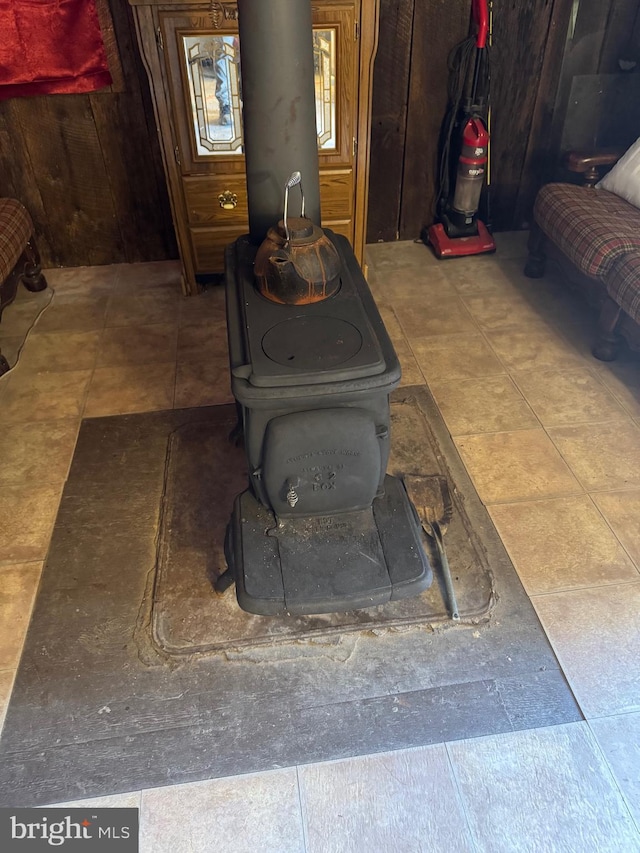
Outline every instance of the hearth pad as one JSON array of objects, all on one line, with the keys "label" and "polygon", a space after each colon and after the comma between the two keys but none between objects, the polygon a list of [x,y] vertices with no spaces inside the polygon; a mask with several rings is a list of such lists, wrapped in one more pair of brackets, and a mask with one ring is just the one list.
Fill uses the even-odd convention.
[{"label": "hearth pad", "polygon": [[577,720],[581,716],[528,599],[471,484],[426,388],[403,388],[392,399],[392,457],[389,471],[394,474],[445,474],[450,484],[455,512],[445,540],[459,596],[461,624],[450,623],[438,584],[417,598],[349,614],[276,620],[240,612],[231,589],[220,598],[211,590],[211,581],[223,568],[221,542],[235,493],[245,488],[244,454],[226,442],[236,417],[232,406],[85,420],[61,504],[0,745],[0,806],[29,806],[229,775]]},{"label": "hearth pad", "polygon": [[[264,617],[251,615],[238,607],[233,589],[217,596],[211,583],[225,568],[223,541],[235,496],[246,488],[245,454],[229,444],[227,437],[234,424],[235,412],[230,406],[228,419],[185,424],[171,434],[168,450],[165,487],[162,503],[158,568],[152,604],[151,639],[164,652],[175,657],[295,641],[320,640],[326,636],[375,629],[379,632],[414,625],[448,627],[449,619],[435,548],[426,536],[424,542],[436,574],[436,583],[421,595],[372,608],[343,613],[295,617]],[[454,579],[462,619],[471,622],[487,618],[492,602],[492,575],[479,538],[475,536],[459,495],[455,495],[456,511],[445,541],[455,573]],[[393,446],[389,469],[394,475],[441,473],[442,466],[427,421],[415,398],[409,396],[392,403],[392,426]]]}]

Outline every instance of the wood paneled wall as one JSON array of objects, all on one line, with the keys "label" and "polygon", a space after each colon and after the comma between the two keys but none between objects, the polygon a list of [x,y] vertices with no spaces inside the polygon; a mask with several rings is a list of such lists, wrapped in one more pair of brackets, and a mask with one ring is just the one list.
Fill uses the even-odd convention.
[{"label": "wood paneled wall", "polygon": [[[492,63],[492,147],[491,202],[492,224],[497,231],[526,227],[537,188],[552,177],[559,152],[559,130],[562,96],[574,74],[615,73],[622,53],[638,60],[640,27],[639,0],[563,0],[494,0]],[[382,0],[380,37],[374,77],[371,168],[368,231],[368,241],[418,238],[422,227],[433,222],[437,194],[438,136],[446,105],[448,55],[451,48],[469,34],[471,0]],[[575,27],[571,41],[567,42],[573,12]]]},{"label": "wood paneled wall", "polygon": [[[67,266],[170,258],[177,255],[161,157],[145,71],[140,60],[127,0],[108,0],[114,26],[105,36],[117,43],[122,71],[112,89],[91,94],[14,99],[0,103],[0,193],[20,197],[32,213],[45,264]],[[558,155],[565,100],[574,74],[617,73],[620,57],[640,62],[640,0],[580,0],[576,8],[571,0],[494,0],[492,187],[492,221],[497,230],[525,227],[538,186],[551,178]],[[448,53],[469,31],[471,0],[381,0],[381,26],[374,78],[368,241],[410,239],[434,219],[439,131],[446,106]]]},{"label": "wood paneled wall", "polygon": [[113,31],[105,31],[105,42],[115,36],[120,60],[111,89],[84,95],[62,95],[16,99],[0,102],[0,194],[17,197],[27,206],[35,222],[38,242],[45,266],[70,266],[164,259],[178,256],[158,141],[145,73],[139,58],[133,23],[126,0],[111,0]]}]

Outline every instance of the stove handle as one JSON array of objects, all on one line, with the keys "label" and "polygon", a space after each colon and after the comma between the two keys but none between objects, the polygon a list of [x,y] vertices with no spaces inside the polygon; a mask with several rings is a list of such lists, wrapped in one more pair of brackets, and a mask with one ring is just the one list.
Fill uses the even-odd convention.
[{"label": "stove handle", "polygon": [[296,487],[300,485],[299,479],[296,477],[295,482],[291,479],[287,480],[287,491],[286,498],[289,505],[292,509],[298,504],[299,497],[296,491]]}]

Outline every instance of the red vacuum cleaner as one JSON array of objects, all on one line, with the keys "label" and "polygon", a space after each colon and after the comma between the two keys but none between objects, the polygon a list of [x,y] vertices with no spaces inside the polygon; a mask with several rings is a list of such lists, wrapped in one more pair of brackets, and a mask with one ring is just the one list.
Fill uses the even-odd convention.
[{"label": "red vacuum cleaner", "polygon": [[440,190],[438,200],[438,222],[422,232],[424,241],[431,246],[436,256],[442,259],[494,252],[497,247],[487,227],[478,217],[482,193],[488,171],[489,151],[489,67],[487,43],[489,34],[489,9],[487,0],[473,0],[472,13],[478,33],[456,46],[449,56],[449,105],[441,133],[440,148]]}]

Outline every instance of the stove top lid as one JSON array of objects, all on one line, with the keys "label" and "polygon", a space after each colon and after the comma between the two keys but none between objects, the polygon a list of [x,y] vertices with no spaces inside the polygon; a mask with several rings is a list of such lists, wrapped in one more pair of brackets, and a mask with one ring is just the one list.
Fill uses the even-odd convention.
[{"label": "stove top lid", "polygon": [[357,327],[351,323],[337,317],[323,315],[291,317],[277,324],[266,333],[262,340],[262,349],[266,356],[277,364],[303,371],[331,370],[349,361],[360,352],[363,344],[363,337]]}]

